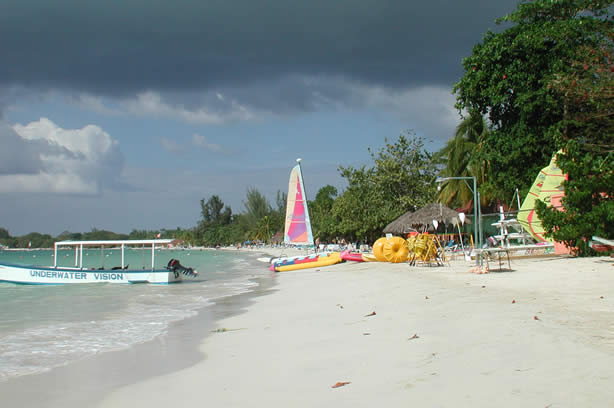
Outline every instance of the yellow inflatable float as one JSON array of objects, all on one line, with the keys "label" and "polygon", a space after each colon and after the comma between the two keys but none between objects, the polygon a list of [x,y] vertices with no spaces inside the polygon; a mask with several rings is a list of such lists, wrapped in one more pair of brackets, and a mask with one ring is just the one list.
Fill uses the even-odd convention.
[{"label": "yellow inflatable float", "polygon": [[396,263],[405,262],[408,257],[409,251],[406,240],[400,237],[392,237],[386,241],[383,247],[383,253],[385,260],[392,263]]},{"label": "yellow inflatable float", "polygon": [[407,246],[407,242],[401,237],[384,238],[384,237],[377,240],[373,245],[373,256],[363,257],[364,261],[371,261],[390,262],[394,263],[405,262],[408,258],[409,250]]},{"label": "yellow inflatable float", "polygon": [[383,253],[383,248],[387,240],[385,237],[381,237],[383,238],[377,239],[373,245],[373,254],[377,260],[381,262],[385,262],[386,260]]}]

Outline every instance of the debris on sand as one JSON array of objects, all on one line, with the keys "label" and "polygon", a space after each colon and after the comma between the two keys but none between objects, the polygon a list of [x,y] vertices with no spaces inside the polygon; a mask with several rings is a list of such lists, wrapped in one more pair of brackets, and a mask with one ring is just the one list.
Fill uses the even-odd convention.
[{"label": "debris on sand", "polygon": [[338,382],[334,384],[331,388],[337,388],[342,387],[351,383],[352,382]]}]

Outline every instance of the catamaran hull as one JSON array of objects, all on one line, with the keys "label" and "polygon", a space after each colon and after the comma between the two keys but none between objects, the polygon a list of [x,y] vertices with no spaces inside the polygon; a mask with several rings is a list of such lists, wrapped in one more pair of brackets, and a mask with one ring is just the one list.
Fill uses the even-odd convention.
[{"label": "catamaran hull", "polygon": [[0,264],[0,281],[22,284],[50,284],[54,285],[61,284],[88,283],[146,283],[165,284],[178,282],[182,281],[182,274],[178,272],[173,272],[166,269],[144,270],[91,270],[75,268],[54,268],[31,266]]},{"label": "catamaran hull", "polygon": [[319,267],[331,265],[342,262],[341,257],[339,253],[330,253],[328,254],[317,254],[313,255],[281,260],[282,261],[274,262],[271,266],[272,270],[277,271],[275,272],[291,271],[303,269]]}]

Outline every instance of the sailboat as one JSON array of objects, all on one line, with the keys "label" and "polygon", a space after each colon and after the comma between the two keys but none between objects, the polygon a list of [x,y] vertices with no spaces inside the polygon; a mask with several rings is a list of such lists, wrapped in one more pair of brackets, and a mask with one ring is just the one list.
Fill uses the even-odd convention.
[{"label": "sailboat", "polygon": [[288,189],[284,235],[284,241],[286,244],[302,246],[313,246],[314,242],[305,192],[304,185],[300,163],[302,159],[298,158],[296,166],[291,170]]},{"label": "sailboat", "polygon": [[538,243],[553,244],[555,253],[560,254],[569,254],[569,250],[564,244],[557,242],[550,238],[544,235],[544,228],[535,210],[536,201],[542,201],[549,205],[562,211],[563,210],[561,201],[564,196],[563,182],[567,179],[567,175],[563,173],[556,163],[556,154],[554,154],[548,166],[541,169],[520,208],[517,218],[518,221],[524,228]]},{"label": "sailboat", "polygon": [[[284,243],[289,245],[313,247],[314,243],[312,231],[300,162],[300,157],[291,172],[289,181],[284,232]],[[272,260],[271,269],[278,272],[317,267],[334,264],[342,261],[339,252],[333,253],[316,253],[311,255],[283,258],[279,258]]]}]

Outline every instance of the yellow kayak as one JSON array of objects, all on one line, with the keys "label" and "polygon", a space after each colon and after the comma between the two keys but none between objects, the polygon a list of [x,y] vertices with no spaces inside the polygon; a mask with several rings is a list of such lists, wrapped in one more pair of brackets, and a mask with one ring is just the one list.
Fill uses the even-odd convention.
[{"label": "yellow kayak", "polygon": [[279,260],[271,265],[273,270],[278,272],[289,271],[325,266],[335,264],[342,261],[339,251],[334,253],[322,254],[315,254],[307,256]]},{"label": "yellow kayak", "polygon": [[362,256],[363,261],[368,262],[377,262],[379,261],[374,254],[369,254],[363,253]]}]

